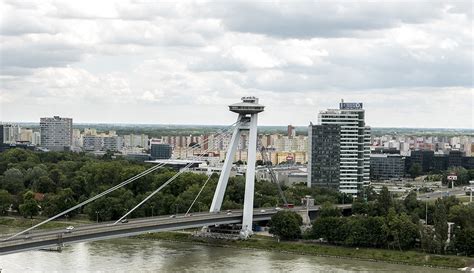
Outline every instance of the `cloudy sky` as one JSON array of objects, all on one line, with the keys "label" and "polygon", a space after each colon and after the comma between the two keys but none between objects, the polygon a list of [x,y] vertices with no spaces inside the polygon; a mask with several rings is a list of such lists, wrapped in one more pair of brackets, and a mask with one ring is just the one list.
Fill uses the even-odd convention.
[{"label": "cloudy sky", "polygon": [[315,120],[320,110],[337,107],[341,97],[346,101],[363,102],[369,125],[379,127],[427,127],[472,128],[474,103],[473,78],[473,5],[471,1],[292,1],[165,1],[138,0],[134,1],[36,1],[2,0],[0,5],[1,21],[1,51],[0,121],[39,121],[39,117],[56,115],[72,117],[74,122],[180,124],[232,124],[236,118],[225,105],[239,101],[241,96],[255,95],[267,108],[258,121],[266,125],[305,125]]}]

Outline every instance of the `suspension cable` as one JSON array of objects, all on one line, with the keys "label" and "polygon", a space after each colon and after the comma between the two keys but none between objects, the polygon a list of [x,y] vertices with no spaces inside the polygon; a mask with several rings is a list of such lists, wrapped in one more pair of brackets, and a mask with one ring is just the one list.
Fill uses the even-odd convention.
[{"label": "suspension cable", "polygon": [[209,181],[213,173],[212,171],[208,176],[208,177],[204,184],[203,185],[195,198],[188,209],[185,214],[186,217],[193,206],[196,201],[199,197],[204,188]]},{"label": "suspension cable", "polygon": [[[99,198],[100,198],[138,179],[150,173],[163,167],[167,163],[160,163],[122,182],[84,201],[76,205],[41,222],[33,226],[15,234],[1,241],[7,241],[34,229],[53,220],[62,216],[68,213],[92,202]],[[221,130],[222,131],[216,135],[218,135],[228,131],[235,125],[239,122],[238,121],[225,128]],[[198,142],[196,144],[188,148],[191,151],[198,148],[200,146]],[[209,138],[208,140],[204,142],[209,142]]]},{"label": "suspension cable", "polygon": [[[164,183],[157,189],[150,194],[140,202],[133,208],[126,213],[120,218],[115,222],[111,225],[115,225],[124,219],[135,210],[138,208],[156,194],[169,184],[172,182],[180,175],[184,172],[188,170],[189,168],[193,163],[194,162],[191,162],[184,167]],[[211,149],[212,148],[208,148],[206,151],[202,152],[198,158],[202,158],[206,152],[210,151]],[[221,134],[220,138],[222,138],[223,139],[225,135],[229,135],[227,131],[225,134]],[[237,124],[237,121],[236,123],[233,124]],[[229,131],[231,130],[226,130]]]},{"label": "suspension cable", "polygon": [[271,164],[271,159],[267,159],[268,153],[267,155],[268,150],[267,149],[263,144],[260,138],[259,140],[260,150],[263,162],[263,163],[266,167],[270,175],[272,182],[276,184],[281,198],[284,203],[285,206],[289,205],[280,184],[276,177],[275,173]]}]

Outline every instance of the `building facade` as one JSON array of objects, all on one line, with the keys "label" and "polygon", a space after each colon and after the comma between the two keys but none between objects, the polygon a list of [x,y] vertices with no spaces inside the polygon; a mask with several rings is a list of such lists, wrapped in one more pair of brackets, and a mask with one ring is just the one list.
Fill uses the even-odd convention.
[{"label": "building facade", "polygon": [[152,142],[150,150],[150,154],[152,159],[170,159],[172,155],[172,149],[171,145],[167,144],[153,143]]},{"label": "building facade", "polygon": [[403,156],[395,154],[372,154],[370,157],[370,169],[371,179],[376,180],[400,180],[404,177],[405,173],[405,159]]},{"label": "building facade", "polygon": [[328,187],[336,189],[339,189],[340,183],[340,171],[341,133],[341,126],[337,124],[327,124],[325,125],[310,125],[308,136],[311,142],[309,145],[310,149],[308,153],[309,154],[308,167],[308,187]]},{"label": "building facade", "polygon": [[72,118],[62,118],[58,116],[50,117],[40,119],[40,125],[41,145],[46,148],[53,151],[60,151],[69,150],[72,145]]},{"label": "building facade", "polygon": [[3,138],[3,143],[14,144],[18,141],[20,140],[20,131],[21,129],[19,125],[15,124],[3,124],[2,136]]},{"label": "building facade", "polygon": [[[339,191],[355,196],[361,192],[363,187],[369,185],[370,181],[370,127],[366,126],[365,121],[365,112],[362,103],[345,103],[342,101],[339,106],[339,109],[329,109],[325,111],[321,111],[318,116],[318,125],[309,125],[309,139],[308,152],[310,160],[308,162],[308,186],[324,186],[324,184],[335,184],[335,182],[323,181],[329,178],[327,171],[333,171],[334,167],[326,164],[338,164],[338,187]],[[338,147],[339,151],[338,155],[332,150]],[[339,140],[335,139],[338,130]],[[326,125],[336,125],[333,127],[324,127]],[[328,149],[327,145],[334,145]],[[327,173],[323,173],[325,168]],[[329,159],[331,156],[336,158]],[[323,127],[317,127],[321,124]]]}]

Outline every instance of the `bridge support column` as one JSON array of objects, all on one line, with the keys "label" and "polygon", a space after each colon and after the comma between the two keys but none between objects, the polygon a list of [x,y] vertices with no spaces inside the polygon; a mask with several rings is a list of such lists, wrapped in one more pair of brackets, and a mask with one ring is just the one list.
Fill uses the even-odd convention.
[{"label": "bridge support column", "polygon": [[234,130],[228,149],[219,179],[210,209],[210,212],[216,212],[220,211],[226,189],[232,166],[234,158],[238,145],[240,138],[241,132],[240,123],[243,116],[239,115],[238,121],[239,123]]},{"label": "bridge support column", "polygon": [[257,126],[258,114],[264,110],[264,106],[259,104],[257,98],[253,97],[243,97],[242,102],[230,105],[229,110],[239,114],[238,122],[234,130],[218,183],[209,212],[216,212],[220,211],[233,162],[242,131],[249,131],[249,141],[247,159],[246,179],[243,211],[242,226],[240,234],[240,238],[247,238],[252,235],[253,207],[254,195],[255,173],[256,154],[257,144]]},{"label": "bridge support column", "polygon": [[257,141],[257,114],[252,114],[250,119],[249,130],[249,140],[247,161],[246,178],[243,214],[243,219],[242,224],[241,237],[247,238],[248,236],[252,235],[253,210],[254,196],[255,172],[256,157]]}]

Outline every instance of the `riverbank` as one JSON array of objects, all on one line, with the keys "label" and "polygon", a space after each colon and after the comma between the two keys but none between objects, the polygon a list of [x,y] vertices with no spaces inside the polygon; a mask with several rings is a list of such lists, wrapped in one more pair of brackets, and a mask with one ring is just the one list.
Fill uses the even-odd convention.
[{"label": "riverbank", "polygon": [[398,251],[382,249],[364,248],[351,248],[338,246],[318,244],[301,241],[282,241],[278,242],[272,238],[267,238],[260,236],[256,236],[248,240],[219,240],[206,238],[194,237],[188,233],[166,232],[160,232],[140,235],[136,238],[168,241],[185,242],[189,242],[214,246],[225,247],[244,248],[271,251],[285,252],[297,254],[350,259],[355,259],[378,262],[384,262],[409,265],[454,269],[461,268],[474,264],[474,258],[460,256],[427,254],[414,251]]},{"label": "riverbank", "polygon": [[[0,217],[0,226],[7,226],[21,229],[25,229],[37,224],[47,219],[45,218],[34,218],[32,219],[20,217],[7,216],[3,217]],[[39,229],[46,229],[63,228],[72,225],[81,225],[93,223],[91,221],[84,219],[75,219],[73,220],[59,220],[51,221],[39,227]]]},{"label": "riverbank", "polygon": [[[296,254],[361,260],[430,267],[455,269],[474,265],[474,258],[461,256],[427,254],[415,251],[406,251],[402,252],[393,250],[366,248],[353,248],[313,243],[302,241],[282,241],[278,242],[272,238],[264,236],[254,236],[248,240],[219,240],[207,238],[193,237],[190,233],[176,232],[162,232],[139,235],[134,237],[139,239],[170,241],[177,242],[186,242],[220,247],[243,248],[292,253]],[[44,219],[29,219],[17,217],[0,217],[0,228],[3,226],[25,229],[41,221]],[[40,228],[48,229],[61,228],[71,225],[77,225],[90,223],[90,220],[80,219],[72,221],[51,221]]]}]

